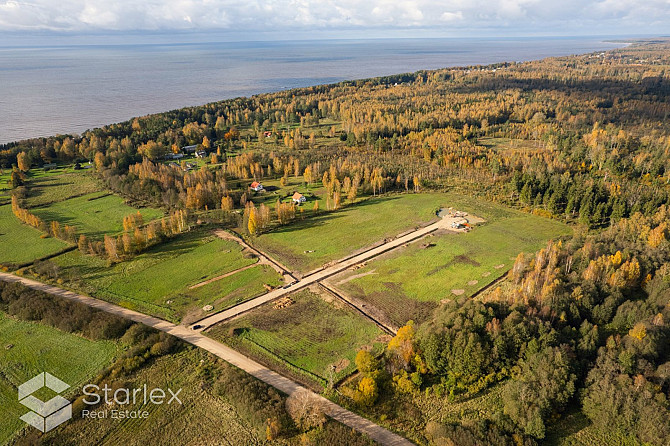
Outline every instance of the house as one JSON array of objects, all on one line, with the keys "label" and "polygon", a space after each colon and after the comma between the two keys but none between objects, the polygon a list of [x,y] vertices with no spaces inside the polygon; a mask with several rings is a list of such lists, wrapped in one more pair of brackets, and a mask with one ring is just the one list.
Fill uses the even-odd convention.
[{"label": "house", "polygon": [[265,190],[262,184],[256,181],[255,181],[251,183],[250,188],[255,191],[257,192]]},{"label": "house", "polygon": [[184,154],[182,153],[167,153],[164,158],[167,160],[169,160],[180,159],[184,157]]},{"label": "house", "polygon": [[299,193],[300,192],[295,192],[292,197],[293,202],[299,205],[302,203],[304,203],[306,200],[305,196]]},{"label": "house", "polygon": [[268,138],[272,136],[272,132],[270,131],[265,131],[264,134],[265,137]]},{"label": "house", "polygon": [[182,147],[182,151],[186,152],[187,153],[192,153],[196,151],[197,147],[197,145],[190,145]]},{"label": "house", "polygon": [[205,158],[207,156],[207,152],[204,150],[199,150],[195,152],[196,159],[197,158]]}]

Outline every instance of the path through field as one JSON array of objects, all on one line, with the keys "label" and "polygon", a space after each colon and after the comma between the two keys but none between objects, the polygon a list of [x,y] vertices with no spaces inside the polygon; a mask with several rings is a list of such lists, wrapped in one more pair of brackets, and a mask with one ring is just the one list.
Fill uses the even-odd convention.
[{"label": "path through field", "polygon": [[393,446],[398,445],[413,445],[410,441],[334,403],[289,379],[265,367],[236,351],[219,342],[205,336],[200,332],[131,310],[97,299],[33,280],[6,273],[0,272],[0,280],[8,282],[19,282],[28,287],[71,300],[138,322],[170,334],[198,347],[206,350],[288,395],[298,392],[309,392],[321,405],[327,415],[343,424],[364,434],[380,444]]},{"label": "path through field", "polygon": [[267,293],[205,318],[189,326],[196,331],[202,331],[220,322],[237,316],[278,298],[319,282],[349,268],[420,238],[439,229],[445,230],[456,231],[450,226],[461,218],[445,217],[436,222],[374,247],[356,255],[336,262],[332,265],[308,275],[293,283]]}]

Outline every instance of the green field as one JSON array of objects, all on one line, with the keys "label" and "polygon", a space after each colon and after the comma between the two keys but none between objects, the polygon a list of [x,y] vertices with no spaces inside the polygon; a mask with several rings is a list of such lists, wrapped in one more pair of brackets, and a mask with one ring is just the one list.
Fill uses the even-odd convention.
[{"label": "green field", "polygon": [[10,205],[2,205],[0,208],[0,263],[5,264],[11,263],[16,264],[21,264],[30,262],[61,250],[68,246],[67,242],[52,238],[40,238],[42,232],[21,222],[13,215]]},{"label": "green field", "polygon": [[366,300],[389,316],[394,323],[402,325],[410,319],[421,322],[427,319],[441,300],[460,295],[471,295],[509,270],[519,252],[533,252],[544,246],[549,239],[570,233],[570,229],[565,225],[556,221],[503,208],[490,203],[473,201],[471,205],[460,200],[453,200],[457,208],[486,219],[486,223],[476,227],[469,233],[444,232],[421,240],[372,260],[363,267],[354,271],[347,270],[329,281],[347,294]]},{"label": "green field", "polygon": [[201,309],[206,305],[212,305],[214,309],[210,313],[217,312],[267,292],[265,284],[275,287],[280,286],[283,282],[282,277],[273,269],[266,265],[257,265],[253,267],[237,272],[229,276],[197,288],[184,290],[175,297],[175,302],[182,302],[190,307],[187,314],[183,317],[183,322],[193,322],[208,315]]},{"label": "green field", "polygon": [[0,169],[0,204],[7,203],[11,201],[11,194],[10,196],[11,186],[10,182],[11,180],[11,169]]},{"label": "green field", "polygon": [[[197,365],[201,359],[210,361],[205,354],[196,349],[190,349],[184,352],[158,358],[152,365],[143,368],[127,380],[125,386],[131,388],[140,388],[146,384],[147,388],[180,389],[179,397],[183,404],[145,404],[140,400],[135,404],[126,405],[123,409],[148,411],[149,415],[146,419],[122,420],[108,418],[98,419],[88,419],[80,418],[69,421],[45,437],[49,444],[114,445],[146,445],[151,444],[170,445],[193,444],[217,444],[221,438],[225,438],[229,444],[261,444],[264,440],[253,426],[238,413],[238,409],[213,394],[211,389],[203,389],[197,370]],[[96,410],[104,409],[103,405]]]},{"label": "green field", "polygon": [[[375,324],[337,301],[327,302],[319,296],[307,290],[303,290],[291,296],[295,303],[287,307],[278,309],[273,308],[273,303],[266,304],[234,320],[217,325],[208,332],[211,337],[240,346],[250,354],[268,359],[285,361],[290,365],[326,379],[329,366],[337,363],[336,379],[346,376],[355,370],[354,358],[360,348],[367,347],[379,351],[382,345],[378,337],[384,333]],[[235,334],[231,336],[231,329],[236,329]]]},{"label": "green field", "polygon": [[91,170],[75,171],[71,169],[59,169],[41,173],[31,173],[26,185],[28,190],[26,198],[26,207],[31,208],[65,200],[74,197],[101,191],[101,187],[93,176]]},{"label": "green field", "polygon": [[317,216],[282,227],[253,239],[255,245],[289,267],[302,272],[307,272],[323,265],[328,262],[342,258],[360,249],[374,244],[382,240],[436,219],[436,212],[441,206],[450,205],[449,194],[407,194],[380,198],[372,198],[334,212],[323,213]]},{"label": "green field", "polygon": [[[258,275],[244,271],[239,273],[247,282],[232,276],[199,288],[194,294],[188,287],[254,263],[258,259],[243,255],[241,247],[237,243],[197,232],[188,233],[157,246],[128,261],[109,266],[106,261],[74,251],[57,257],[52,260],[60,269],[59,275],[73,287],[83,292],[123,306],[178,321],[190,310],[200,308],[204,302],[210,303],[225,296],[215,294],[229,291],[233,283],[245,289],[238,296],[253,294],[262,286],[262,280],[277,280],[272,274],[258,270]],[[250,284],[257,279],[259,284]]]},{"label": "green field", "polygon": [[[133,208],[125,204],[122,198],[102,192],[98,192],[53,203],[46,207],[31,209],[33,213],[45,221],[57,221],[64,225],[71,225],[75,227],[78,233],[93,237],[101,237],[105,234],[114,234],[123,230],[123,218],[128,215],[137,213],[138,209]],[[139,210],[143,216],[145,222],[154,219],[162,217],[163,213],[158,209],[144,208]]]},{"label": "green field", "polygon": [[116,344],[109,341],[91,341],[76,335],[65,333],[57,329],[38,323],[14,320],[0,311],[0,401],[2,401],[2,422],[0,426],[0,443],[5,444],[25,423],[18,418],[28,411],[17,401],[17,386],[39,373],[46,371],[70,384],[71,388],[66,394],[94,377],[104,367],[110,363],[117,350]]},{"label": "green field", "polygon": [[[308,185],[305,184],[302,176],[295,177],[290,175],[285,186],[281,186],[280,179],[268,179],[261,181],[265,189],[263,192],[250,192],[250,199],[257,205],[263,203],[275,209],[277,200],[280,199],[284,202],[291,202],[291,196],[296,192],[303,194],[308,200],[297,209],[301,209],[305,216],[312,213],[315,202],[318,201],[320,210],[325,210],[327,205],[325,197],[326,189],[319,183]],[[241,180],[239,183],[240,188],[244,189],[248,186],[249,181]]]}]

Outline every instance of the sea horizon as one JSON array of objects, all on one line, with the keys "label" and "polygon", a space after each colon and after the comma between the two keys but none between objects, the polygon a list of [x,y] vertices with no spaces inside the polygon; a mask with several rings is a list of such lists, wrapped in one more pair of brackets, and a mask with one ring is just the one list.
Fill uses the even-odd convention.
[{"label": "sea horizon", "polygon": [[131,119],[135,117],[235,98],[344,81],[441,68],[509,62],[517,62],[609,50],[626,46],[628,38],[620,36],[559,36],[555,37],[447,38],[390,38],[209,42],[131,42],[120,43],[0,45],[0,114],[6,118],[0,123],[0,145],[26,139],[63,134],[80,134],[87,130]]}]

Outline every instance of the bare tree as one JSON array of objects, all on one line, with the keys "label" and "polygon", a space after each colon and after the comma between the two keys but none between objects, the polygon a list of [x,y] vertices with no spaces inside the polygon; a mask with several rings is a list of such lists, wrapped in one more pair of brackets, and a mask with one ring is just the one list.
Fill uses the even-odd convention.
[{"label": "bare tree", "polygon": [[286,401],[286,409],[288,413],[294,421],[298,428],[304,431],[309,430],[313,428],[322,426],[326,419],[322,405],[317,396],[305,389],[301,389],[288,397]]}]

